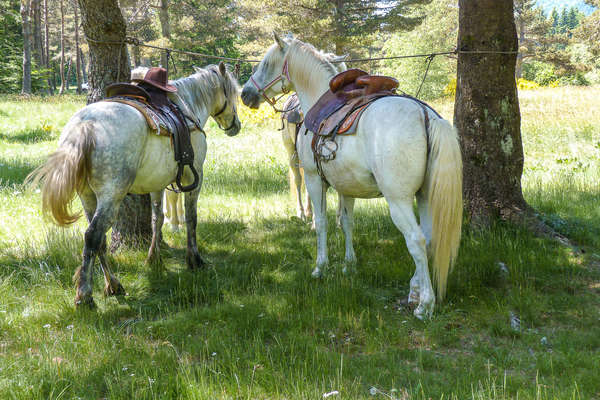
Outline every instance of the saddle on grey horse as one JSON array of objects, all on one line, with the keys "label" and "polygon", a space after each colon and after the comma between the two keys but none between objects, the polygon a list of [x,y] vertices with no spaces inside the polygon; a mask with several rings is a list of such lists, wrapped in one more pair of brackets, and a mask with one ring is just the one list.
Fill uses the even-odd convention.
[{"label": "saddle on grey horse", "polygon": [[[142,113],[151,129],[160,135],[170,137],[174,152],[175,160],[178,164],[178,170],[175,182],[180,191],[185,192],[194,190],[199,185],[199,176],[193,165],[194,155],[187,118],[177,105],[168,98],[166,93],[149,85],[135,85],[127,83],[117,83],[110,85],[106,88],[107,98],[102,101],[123,103],[132,106]],[[185,166],[189,167],[195,177],[192,184],[185,186],[181,185],[181,180]]]}]

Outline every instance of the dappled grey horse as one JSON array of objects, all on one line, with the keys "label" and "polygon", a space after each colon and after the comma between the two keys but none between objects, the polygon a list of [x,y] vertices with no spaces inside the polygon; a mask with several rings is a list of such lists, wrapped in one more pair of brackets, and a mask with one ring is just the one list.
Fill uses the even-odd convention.
[{"label": "dappled grey horse", "polygon": [[[49,212],[58,225],[69,225],[81,217],[71,211],[70,204],[75,192],[79,195],[89,224],[85,236],[82,265],[75,274],[77,289],[75,304],[93,306],[92,287],[92,272],[95,259],[97,255],[105,278],[105,295],[124,294],[124,289],[112,272],[106,258],[106,233],[111,226],[121,202],[128,193],[139,194],[150,193],[152,202],[152,222],[153,236],[147,261],[159,261],[160,232],[164,218],[162,210],[162,195],[164,188],[175,180],[178,168],[169,137],[156,135],[150,129],[143,115],[130,105],[114,102],[97,102],[84,107],[72,117],[62,131],[57,151],[48,157],[47,162],[34,171],[28,179],[34,182],[42,181],[42,199],[44,212]],[[213,117],[229,136],[237,135],[241,127],[236,110],[239,88],[236,80],[222,63],[218,66],[212,65],[202,69],[198,68],[193,75],[170,82],[178,91],[168,95],[198,127],[203,127],[209,116]],[[195,189],[185,194],[185,205],[187,232],[187,264],[190,269],[201,268],[204,264],[196,244],[197,202],[202,180],[202,169],[207,147],[204,133],[196,130],[191,136],[194,154],[194,166],[199,175],[200,183]],[[192,172],[186,167],[182,180],[183,185],[189,185],[193,180]]]}]

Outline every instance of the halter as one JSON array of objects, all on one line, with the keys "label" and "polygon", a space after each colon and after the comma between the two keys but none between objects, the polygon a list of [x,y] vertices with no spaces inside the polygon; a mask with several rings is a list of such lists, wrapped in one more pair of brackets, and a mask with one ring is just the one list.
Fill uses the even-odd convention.
[{"label": "halter", "polygon": [[[228,101],[227,94],[224,84],[223,85],[223,89],[224,93],[225,101],[222,107],[216,114],[212,115],[213,119],[223,113],[226,109],[228,105]],[[235,124],[235,112],[230,124],[227,128],[223,128],[219,122],[215,120],[218,126],[221,130],[227,131],[233,128]]]},{"label": "halter", "polygon": [[[284,85],[284,78],[290,81],[288,66],[288,62],[285,58],[283,66],[282,73],[262,88],[258,85],[252,76],[250,76],[250,80],[257,90],[260,95],[264,98],[267,103],[271,105],[273,109],[277,112],[285,112],[290,110],[278,109],[275,105],[282,97],[289,93],[289,89]],[[282,81],[282,95],[275,99],[275,97],[271,98],[268,97],[265,92],[280,81]]]}]

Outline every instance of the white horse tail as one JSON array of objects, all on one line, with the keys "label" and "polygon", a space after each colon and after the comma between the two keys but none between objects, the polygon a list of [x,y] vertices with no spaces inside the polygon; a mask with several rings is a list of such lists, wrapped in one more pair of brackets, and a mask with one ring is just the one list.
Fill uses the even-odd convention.
[{"label": "white horse tail", "polygon": [[36,185],[41,182],[42,208],[45,215],[51,214],[56,223],[63,226],[76,222],[80,217],[82,213],[74,213],[71,209],[70,205],[76,191],[86,182],[89,171],[89,156],[95,145],[92,122],[84,122],[79,124],[67,134],[57,151],[50,155],[47,161],[35,170],[26,178],[26,182]]},{"label": "white horse tail", "polygon": [[427,206],[431,218],[432,228],[430,253],[432,258],[433,273],[436,284],[438,300],[442,300],[445,296],[448,275],[452,267],[458,252],[461,234],[463,205],[462,198],[462,161],[461,152],[456,130],[449,122],[441,118],[430,119],[430,128],[428,134],[429,148],[428,163],[424,186],[427,192]]}]

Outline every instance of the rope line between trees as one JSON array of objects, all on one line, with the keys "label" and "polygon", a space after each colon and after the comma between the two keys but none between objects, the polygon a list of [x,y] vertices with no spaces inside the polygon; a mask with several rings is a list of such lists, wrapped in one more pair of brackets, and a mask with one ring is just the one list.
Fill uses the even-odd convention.
[{"label": "rope line between trees", "polygon": [[[214,59],[239,63],[260,63],[261,60],[221,56],[183,50],[146,44],[141,42],[139,39],[132,37],[127,37],[122,41],[102,41],[92,39],[86,36],[86,41],[99,44],[116,45],[130,44],[134,46],[145,47],[165,51],[174,63],[171,53],[176,53],[205,58],[210,59]],[[419,54],[392,56],[384,57],[362,58],[350,59],[346,60],[332,61],[334,63],[339,63],[343,62],[348,63],[376,61],[401,59],[416,58],[427,58],[430,66],[431,60],[437,56],[446,56],[460,54],[518,54],[516,50],[507,51],[485,50],[463,50],[455,49],[451,51],[437,52]]]}]

